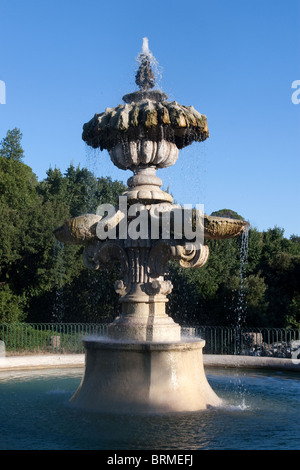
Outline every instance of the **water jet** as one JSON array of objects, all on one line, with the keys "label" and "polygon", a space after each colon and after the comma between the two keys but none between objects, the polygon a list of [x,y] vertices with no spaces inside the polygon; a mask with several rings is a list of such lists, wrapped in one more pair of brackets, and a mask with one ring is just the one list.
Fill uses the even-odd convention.
[{"label": "water jet", "polygon": [[144,38],[142,51],[138,58],[139,68],[136,74],[136,80],[139,90],[123,96],[124,103],[94,116],[88,123],[84,124],[82,138],[91,147],[107,150],[113,163],[120,169],[133,171],[133,175],[128,181],[128,190],[121,196],[126,197],[128,212],[127,224],[133,220],[131,213],[134,207],[143,214],[143,222],[149,220],[155,208],[158,214],[157,224],[161,236],[153,238],[150,229],[143,238],[137,229],[134,236],[124,237],[120,235],[121,214],[119,208],[104,221],[108,227],[116,229],[116,237],[99,238],[98,226],[103,220],[103,215],[87,214],[69,220],[54,232],[57,239],[65,243],[83,245],[83,261],[88,269],[100,269],[118,263],[122,277],[114,286],[120,296],[121,312],[108,327],[108,341],[100,339],[85,339],[86,360],[84,377],[72,400],[73,406],[96,411],[148,411],[179,412],[194,411],[222,405],[222,401],[209,385],[204,371],[202,353],[205,341],[200,338],[182,339],[181,326],[166,314],[165,307],[172,289],[172,283],[164,279],[169,261],[176,260],[185,268],[200,268],[208,261],[209,250],[205,240],[210,239],[223,239],[235,237],[248,228],[248,222],[208,216],[195,211],[190,214],[191,231],[202,233],[201,241],[189,239],[173,225],[169,231],[162,233],[161,227],[164,219],[173,209],[173,197],[161,189],[162,181],[156,175],[156,170],[175,164],[178,158],[179,150],[193,143],[205,141],[209,136],[206,116],[195,110],[193,106],[185,106],[168,100],[167,95],[159,90],[154,90],[155,78],[151,65],[153,58],[147,42]]}]

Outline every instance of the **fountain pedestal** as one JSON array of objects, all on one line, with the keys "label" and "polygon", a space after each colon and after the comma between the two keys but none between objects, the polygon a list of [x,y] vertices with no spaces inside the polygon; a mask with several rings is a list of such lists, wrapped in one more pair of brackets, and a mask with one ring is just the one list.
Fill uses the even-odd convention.
[{"label": "fountain pedestal", "polygon": [[108,337],[116,340],[143,341],[152,341],[156,342],[171,341],[180,341],[181,337],[181,327],[173,321],[174,320],[165,313],[165,304],[166,300],[163,295],[160,302],[156,295],[154,298],[138,302],[122,302],[122,314],[116,318],[112,324],[108,325]]},{"label": "fountain pedestal", "polygon": [[131,412],[165,412],[194,411],[220,405],[222,402],[208,384],[204,371],[202,353],[206,341],[199,339],[181,340],[181,328],[165,311],[165,305],[168,300],[166,294],[172,290],[172,284],[163,277],[168,260],[181,256],[184,263],[204,263],[208,257],[199,255],[199,250],[186,254],[184,247],[172,249],[172,242],[160,240],[157,244],[140,242],[129,243],[130,247],[120,249],[120,243],[115,244],[110,242],[99,247],[98,243],[89,247],[89,259],[99,262],[112,257],[108,253],[119,257],[124,267],[124,281],[117,281],[115,288],[121,295],[122,312],[108,327],[106,338],[84,339],[86,358],[85,372],[81,385],[71,400],[74,406],[96,411]]},{"label": "fountain pedestal", "polygon": [[210,406],[220,406],[222,401],[211,388],[207,380],[203,366],[202,350],[205,344],[205,340],[195,339],[190,341],[166,342],[114,342],[100,339],[94,340],[84,340],[86,351],[86,361],[85,372],[82,382],[70,402],[77,407],[102,412],[171,412],[193,411],[205,409]]}]

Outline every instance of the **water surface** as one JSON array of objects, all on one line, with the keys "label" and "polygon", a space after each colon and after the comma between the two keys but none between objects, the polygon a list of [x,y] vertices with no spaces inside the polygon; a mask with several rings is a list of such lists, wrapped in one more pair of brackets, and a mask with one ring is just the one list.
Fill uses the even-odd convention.
[{"label": "water surface", "polygon": [[293,449],[300,449],[300,376],[296,373],[249,371],[222,370],[213,368],[207,370],[207,377],[212,387],[218,395],[226,400],[227,404],[224,408],[196,412],[140,415],[126,414],[122,415],[88,412],[75,409],[70,405],[69,400],[81,381],[83,369],[76,369],[5,373],[0,372],[0,450],[47,450],[190,450],[212,449],[216,450]]}]

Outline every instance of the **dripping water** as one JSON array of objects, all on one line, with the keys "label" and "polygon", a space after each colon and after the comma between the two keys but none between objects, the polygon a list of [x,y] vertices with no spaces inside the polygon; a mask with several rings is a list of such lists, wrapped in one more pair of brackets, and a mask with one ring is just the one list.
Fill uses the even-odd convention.
[{"label": "dripping water", "polygon": [[91,147],[87,144],[85,144],[86,162],[86,168],[94,174],[96,174],[98,166],[99,158],[98,153],[98,149],[95,149]]},{"label": "dripping water", "polygon": [[98,167],[99,161],[99,154],[98,149],[90,148],[87,144],[85,148],[86,152],[86,167],[93,177],[95,181],[91,184],[87,184],[86,189],[87,196],[86,207],[86,213],[95,213],[96,209],[95,204],[95,196],[97,189],[97,185],[96,181],[97,181],[96,175]]},{"label": "dripping water", "polygon": [[55,270],[54,274],[55,276],[55,295],[54,302],[52,310],[52,322],[58,323],[63,321],[64,313],[64,290],[63,290],[65,274],[64,253],[64,244],[55,239],[53,250],[53,257],[55,261]]},{"label": "dripping water", "polygon": [[[131,170],[122,170],[115,166],[112,161],[107,151],[102,151],[98,148],[94,149],[86,144],[85,151],[86,149],[86,165],[87,169],[91,172],[98,181],[98,178],[105,178],[109,177],[113,181],[120,181],[126,186],[128,178],[132,175]],[[92,198],[93,194],[94,195],[91,188],[89,190]],[[120,143],[124,144],[124,140],[120,139]],[[95,212],[97,208],[93,208],[93,212]]]},{"label": "dripping water", "polygon": [[247,313],[246,283],[246,275],[248,260],[248,251],[249,233],[249,229],[247,228],[241,233],[240,246],[240,257],[239,280],[239,285],[236,308],[235,307],[236,327],[236,353],[240,355],[242,346],[241,344],[242,328],[246,325]]},{"label": "dripping water", "polygon": [[247,229],[241,234],[240,258],[240,282],[237,309],[237,318],[238,326],[242,327],[245,324],[247,312],[246,287],[246,274],[248,259],[248,250],[249,230]]}]

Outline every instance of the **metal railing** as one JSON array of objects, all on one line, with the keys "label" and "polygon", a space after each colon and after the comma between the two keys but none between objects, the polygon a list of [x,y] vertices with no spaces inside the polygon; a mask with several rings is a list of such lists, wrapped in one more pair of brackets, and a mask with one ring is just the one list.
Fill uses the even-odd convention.
[{"label": "metal railing", "polygon": [[[300,329],[268,328],[243,328],[216,326],[197,326],[184,329],[191,334],[205,339],[204,354],[236,354],[245,355],[293,358],[300,356]],[[105,335],[107,328],[107,324],[76,323],[9,323],[0,325],[0,341],[4,342],[7,355],[22,354],[75,354],[84,352],[82,341],[83,337]]]},{"label": "metal railing", "polygon": [[251,356],[260,356],[290,358],[300,354],[300,329],[270,328],[245,328],[214,326],[200,326],[195,328],[195,334],[206,341],[204,353],[209,354],[237,355],[236,354]]},{"label": "metal railing", "polygon": [[49,353],[69,354],[84,353],[84,347],[82,343],[83,336],[97,336],[105,334],[106,328],[106,324],[74,323],[12,323],[10,324],[0,324],[0,338],[5,344],[6,353],[10,355],[17,354],[30,354],[34,353],[38,354]]}]

